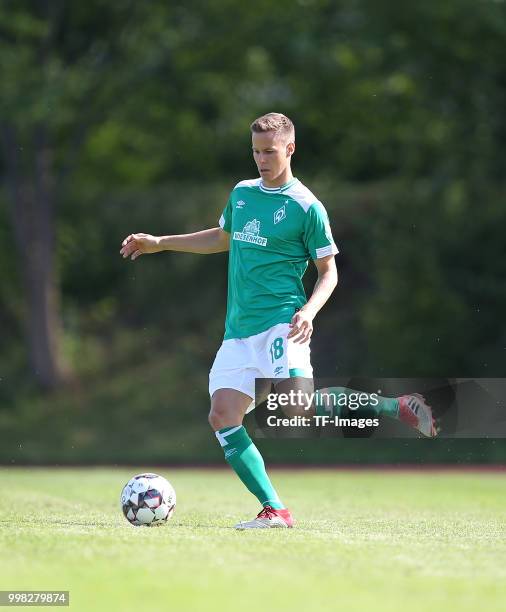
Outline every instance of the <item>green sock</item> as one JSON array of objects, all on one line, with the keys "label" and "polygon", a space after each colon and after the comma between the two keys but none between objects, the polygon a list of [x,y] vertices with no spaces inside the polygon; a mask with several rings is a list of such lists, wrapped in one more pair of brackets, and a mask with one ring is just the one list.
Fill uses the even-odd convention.
[{"label": "green sock", "polygon": [[252,494],[256,496],[260,503],[264,506],[269,505],[276,509],[284,508],[266,472],[263,458],[243,426],[227,427],[214,433],[223,448],[226,460]]},{"label": "green sock", "polygon": [[[346,409],[351,413],[357,413],[357,417],[362,412],[374,413],[375,416],[384,415],[397,419],[399,414],[399,403],[397,398],[388,398],[375,394],[368,394],[364,392],[360,392],[344,387],[330,387],[323,390],[316,390],[315,402],[316,414],[328,415],[332,412],[332,416],[341,416]],[[370,396],[367,401],[366,395]]]}]

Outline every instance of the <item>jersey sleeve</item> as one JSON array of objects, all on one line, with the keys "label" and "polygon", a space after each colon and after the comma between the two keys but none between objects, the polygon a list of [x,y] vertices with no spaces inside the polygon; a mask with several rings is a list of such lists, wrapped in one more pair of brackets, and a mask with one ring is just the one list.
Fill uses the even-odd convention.
[{"label": "jersey sleeve", "polygon": [[232,217],[232,196],[230,196],[227,204],[219,220],[219,225],[226,233],[231,233]]},{"label": "jersey sleeve", "polygon": [[317,259],[337,254],[338,250],[334,242],[327,213],[321,202],[315,202],[308,210],[306,215],[303,240],[306,247],[310,254],[312,259]]}]

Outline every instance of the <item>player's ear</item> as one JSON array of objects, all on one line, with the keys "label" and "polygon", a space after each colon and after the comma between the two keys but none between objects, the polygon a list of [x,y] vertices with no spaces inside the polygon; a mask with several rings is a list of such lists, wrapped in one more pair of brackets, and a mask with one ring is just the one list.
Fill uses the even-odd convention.
[{"label": "player's ear", "polygon": [[287,157],[290,157],[294,154],[295,150],[295,144],[294,142],[290,142],[287,144],[286,151]]}]

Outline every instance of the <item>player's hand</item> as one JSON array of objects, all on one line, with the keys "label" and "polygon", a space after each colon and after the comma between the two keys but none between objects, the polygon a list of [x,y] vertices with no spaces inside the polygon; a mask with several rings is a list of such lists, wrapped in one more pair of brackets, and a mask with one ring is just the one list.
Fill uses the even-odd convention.
[{"label": "player's hand", "polygon": [[131,260],[134,260],[142,254],[155,253],[159,251],[159,238],[150,234],[142,233],[136,233],[128,236],[122,243],[122,247],[119,253],[125,258],[131,256]]},{"label": "player's hand", "polygon": [[315,315],[308,311],[300,310],[292,317],[290,325],[291,330],[287,336],[287,339],[293,338],[294,343],[304,343],[310,340],[313,330],[313,324],[312,322]]}]

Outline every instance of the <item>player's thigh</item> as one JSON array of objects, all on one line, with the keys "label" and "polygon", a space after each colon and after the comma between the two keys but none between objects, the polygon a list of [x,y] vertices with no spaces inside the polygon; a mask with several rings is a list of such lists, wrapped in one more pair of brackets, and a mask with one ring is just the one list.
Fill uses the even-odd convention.
[{"label": "player's thigh", "polygon": [[301,416],[311,416],[314,412],[314,380],[311,378],[296,376],[274,382],[275,394],[282,394],[286,396],[287,403],[283,402],[283,412],[288,416],[300,415]]},{"label": "player's thigh", "polygon": [[285,379],[289,377],[303,377],[312,378],[310,342],[302,343],[297,343],[287,337],[291,326],[283,323],[274,326],[265,332],[258,340],[255,347],[257,358],[256,366],[261,370],[266,378],[274,378]]},{"label": "player's thigh", "polygon": [[245,414],[252,401],[251,397],[242,392],[232,388],[221,388],[214,391],[211,400],[211,409],[209,415],[209,422],[215,431],[225,427],[241,425]]},{"label": "player's thigh", "polygon": [[228,372],[232,373],[239,368],[243,369],[251,366],[249,352],[247,344],[244,340],[238,339],[231,339],[223,341],[216,355],[210,371],[210,376],[217,375]]}]

